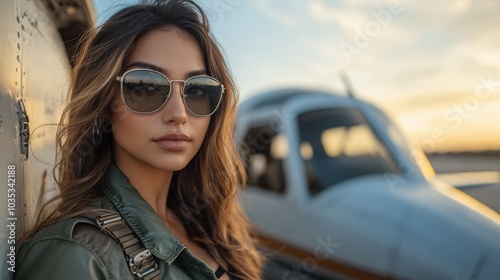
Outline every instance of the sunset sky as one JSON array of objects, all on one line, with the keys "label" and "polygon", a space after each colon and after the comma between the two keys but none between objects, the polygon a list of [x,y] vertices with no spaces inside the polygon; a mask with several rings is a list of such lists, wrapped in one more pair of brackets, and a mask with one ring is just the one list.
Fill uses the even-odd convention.
[{"label": "sunset sky", "polygon": [[[359,98],[370,101],[381,107],[392,116],[415,144],[422,145],[427,152],[444,151],[500,149],[500,36],[497,28],[500,24],[500,1],[481,1],[458,0],[425,2],[412,0],[390,1],[356,0],[344,1],[310,0],[251,0],[205,0],[199,2],[205,9],[211,21],[214,35],[223,48],[241,92],[242,100],[262,91],[287,86],[309,86],[329,89],[341,93],[345,91],[339,78],[340,71],[347,73]],[[94,1],[99,20],[103,20],[113,9],[136,1]]]}]

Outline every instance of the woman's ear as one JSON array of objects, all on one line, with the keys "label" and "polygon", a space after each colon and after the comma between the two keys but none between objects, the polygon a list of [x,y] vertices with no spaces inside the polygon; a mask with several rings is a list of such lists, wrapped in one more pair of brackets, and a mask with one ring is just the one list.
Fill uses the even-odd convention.
[{"label": "woman's ear", "polygon": [[111,123],[111,106],[112,105],[108,106],[101,112],[99,119],[104,123]]},{"label": "woman's ear", "polygon": [[110,109],[109,107],[103,111],[100,115],[99,120],[99,127],[102,131],[104,133],[112,133],[112,125]]}]

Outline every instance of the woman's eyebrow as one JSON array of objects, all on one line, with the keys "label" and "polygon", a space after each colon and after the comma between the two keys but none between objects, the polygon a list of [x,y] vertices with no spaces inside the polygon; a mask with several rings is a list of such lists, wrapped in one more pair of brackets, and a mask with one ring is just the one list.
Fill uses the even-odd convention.
[{"label": "woman's eyebrow", "polygon": [[143,62],[138,61],[128,65],[127,66],[125,69],[133,68],[134,67],[138,67],[145,68],[153,70],[166,74],[166,70],[158,66],[151,64]]},{"label": "woman's eyebrow", "polygon": [[[164,74],[168,77],[168,71],[165,69],[161,67],[151,64],[143,62],[138,61],[128,65],[125,69],[129,69],[135,67],[139,67],[154,70],[160,72]],[[191,71],[186,74],[186,78],[187,78],[199,75],[207,75],[207,73],[206,69],[199,69],[201,70],[197,70]]]},{"label": "woman's eyebrow", "polygon": [[207,75],[207,71],[204,69],[199,69],[201,70],[197,70],[189,72],[188,72],[186,76],[187,78],[190,77],[201,75]]}]

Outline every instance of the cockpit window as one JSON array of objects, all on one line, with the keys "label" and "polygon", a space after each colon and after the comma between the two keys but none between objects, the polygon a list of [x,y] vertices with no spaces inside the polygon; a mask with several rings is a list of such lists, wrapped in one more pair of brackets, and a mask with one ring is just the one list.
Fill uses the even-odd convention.
[{"label": "cockpit window", "polygon": [[376,136],[364,117],[356,108],[336,108],[320,110],[303,114],[298,117],[300,136],[300,150],[308,181],[310,192],[315,194],[329,187],[352,178],[371,174],[386,173],[400,173],[397,165],[382,142]]},{"label": "cockpit window", "polygon": [[283,167],[283,159],[287,157],[289,152],[288,141],[284,136],[268,126],[258,126],[249,130],[244,140],[243,146],[245,150],[246,160],[246,165],[248,177],[248,186],[255,187],[276,193],[284,193],[286,188],[285,185],[285,179]]}]

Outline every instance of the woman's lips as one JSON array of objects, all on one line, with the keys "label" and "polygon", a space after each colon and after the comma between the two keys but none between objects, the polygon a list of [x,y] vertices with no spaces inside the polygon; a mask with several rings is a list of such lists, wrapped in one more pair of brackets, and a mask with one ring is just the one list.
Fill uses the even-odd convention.
[{"label": "woman's lips", "polygon": [[172,151],[180,151],[185,150],[188,146],[191,140],[188,136],[182,133],[168,133],[152,140],[161,147],[167,150]]},{"label": "woman's lips", "polygon": [[184,150],[188,147],[189,141],[175,140],[164,140],[160,141],[155,141],[159,146],[165,149],[172,151],[180,151]]}]

